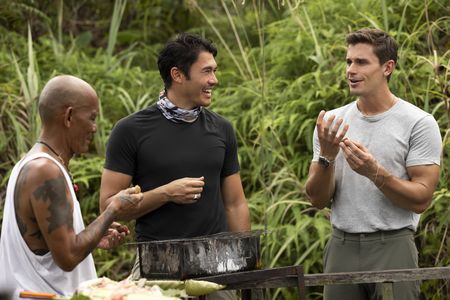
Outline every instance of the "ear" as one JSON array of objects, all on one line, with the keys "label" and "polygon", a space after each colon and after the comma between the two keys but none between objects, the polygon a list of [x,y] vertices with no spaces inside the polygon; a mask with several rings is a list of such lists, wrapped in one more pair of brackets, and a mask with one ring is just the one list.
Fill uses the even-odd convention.
[{"label": "ear", "polygon": [[384,64],[385,66],[383,74],[385,77],[389,77],[387,76],[391,75],[395,68],[396,63],[392,60],[389,60]]},{"label": "ear", "polygon": [[70,127],[71,125],[72,118],[73,112],[73,108],[74,107],[70,106],[68,107],[67,107],[64,113],[64,124],[66,127]]},{"label": "ear", "polygon": [[182,83],[185,78],[184,74],[176,67],[172,67],[170,71],[170,72],[173,82],[180,83]]}]

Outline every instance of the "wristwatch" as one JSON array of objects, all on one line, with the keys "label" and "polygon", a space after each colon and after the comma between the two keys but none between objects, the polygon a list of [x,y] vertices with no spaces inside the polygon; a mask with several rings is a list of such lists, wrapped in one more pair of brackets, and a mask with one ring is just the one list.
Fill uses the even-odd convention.
[{"label": "wristwatch", "polygon": [[318,161],[319,165],[323,166],[324,168],[328,168],[330,165],[334,163],[334,160],[330,160],[327,158],[323,156],[319,156],[319,160]]}]

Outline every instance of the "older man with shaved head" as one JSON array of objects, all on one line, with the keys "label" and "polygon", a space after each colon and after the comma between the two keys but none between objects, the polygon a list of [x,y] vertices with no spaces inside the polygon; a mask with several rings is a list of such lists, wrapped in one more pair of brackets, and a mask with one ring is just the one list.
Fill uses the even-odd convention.
[{"label": "older man with shaved head", "polygon": [[5,203],[0,245],[0,287],[13,289],[15,299],[24,290],[50,293],[66,296],[71,295],[81,282],[97,277],[91,251],[97,247],[108,249],[120,243],[128,232],[126,227],[113,221],[123,219],[124,212],[136,205],[143,199],[138,187],[123,190],[110,198],[109,204],[100,216],[85,229],[78,201],[69,170],[69,162],[74,154],[87,152],[96,130],[96,119],[99,109],[99,102],[95,91],[88,83],[74,76],[63,75],[55,77],[46,84],[39,99],[39,109],[42,125],[40,136],[28,153],[16,165],[12,171],[9,179]]}]

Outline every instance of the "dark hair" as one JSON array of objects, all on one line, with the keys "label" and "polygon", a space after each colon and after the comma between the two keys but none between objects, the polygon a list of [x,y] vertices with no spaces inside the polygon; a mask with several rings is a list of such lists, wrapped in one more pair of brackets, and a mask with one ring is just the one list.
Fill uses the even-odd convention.
[{"label": "dark hair", "polygon": [[210,40],[205,39],[197,35],[186,33],[181,33],[173,40],[168,42],[160,52],[158,58],[158,66],[161,78],[162,78],[166,89],[170,88],[172,82],[172,78],[170,72],[173,67],[177,67],[189,80],[189,74],[191,66],[198,58],[200,52],[205,51],[209,52],[215,57],[217,54],[217,50]]},{"label": "dark hair", "polygon": [[[389,60],[393,60],[397,64],[398,54],[398,46],[395,40],[385,32],[381,30],[377,29],[364,28],[355,32],[349,33],[346,38],[347,45],[355,45],[359,43],[363,43],[368,44],[373,46],[374,54],[379,58],[380,65],[384,63]],[[388,82],[392,73],[386,78]]]}]

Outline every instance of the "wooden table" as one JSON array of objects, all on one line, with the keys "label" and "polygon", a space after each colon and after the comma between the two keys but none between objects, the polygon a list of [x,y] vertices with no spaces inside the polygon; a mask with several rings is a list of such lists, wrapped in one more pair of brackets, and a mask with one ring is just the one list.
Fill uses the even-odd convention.
[{"label": "wooden table", "polygon": [[297,287],[299,291],[299,300],[306,300],[306,286],[317,286],[341,284],[382,283],[383,287],[383,300],[393,300],[393,291],[392,287],[394,282],[440,279],[446,279],[450,278],[450,267],[441,267],[377,271],[338,273],[308,274],[303,274],[303,270],[302,266],[289,266],[284,267],[226,274],[197,278],[199,279],[226,285],[226,289],[239,290],[243,291],[243,299],[252,299],[252,295],[257,299],[264,299],[264,293],[255,291],[268,288]]}]

